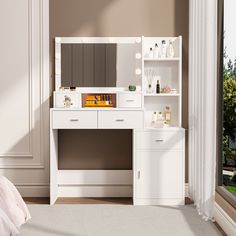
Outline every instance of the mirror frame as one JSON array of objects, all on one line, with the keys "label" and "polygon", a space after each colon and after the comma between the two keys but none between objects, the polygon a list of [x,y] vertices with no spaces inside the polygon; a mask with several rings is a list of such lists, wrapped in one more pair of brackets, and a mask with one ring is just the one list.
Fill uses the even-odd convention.
[{"label": "mirror frame", "polygon": [[[108,43],[125,44],[136,44],[141,47],[140,48],[140,50],[136,52],[141,54],[141,58],[136,58],[136,69],[141,69],[142,67],[142,46],[139,45],[141,45],[142,41],[142,37],[56,37],[55,40],[55,89],[56,91],[60,89],[61,85],[61,44],[84,44],[82,43],[91,44],[100,44],[98,43],[104,44]],[[143,73],[139,73],[135,75],[141,78]]]}]

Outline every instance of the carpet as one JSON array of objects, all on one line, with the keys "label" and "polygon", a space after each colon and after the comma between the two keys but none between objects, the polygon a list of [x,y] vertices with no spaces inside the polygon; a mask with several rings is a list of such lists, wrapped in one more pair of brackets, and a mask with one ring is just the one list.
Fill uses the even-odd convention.
[{"label": "carpet", "polygon": [[178,207],[156,206],[143,206],[121,205],[55,205],[51,206],[47,205],[28,205],[32,218],[29,222],[21,227],[20,236],[106,236],[215,236],[222,235],[213,223],[204,221],[197,213],[193,206],[189,205]]}]

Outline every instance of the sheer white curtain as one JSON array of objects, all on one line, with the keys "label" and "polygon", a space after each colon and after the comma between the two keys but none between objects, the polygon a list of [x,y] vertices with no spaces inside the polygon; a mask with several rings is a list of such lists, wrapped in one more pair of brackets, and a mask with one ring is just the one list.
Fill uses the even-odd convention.
[{"label": "sheer white curtain", "polygon": [[207,220],[212,219],[214,206],[215,182],[216,156],[216,94],[217,72],[217,0],[190,0],[189,25],[189,48],[190,52],[189,57],[189,193],[193,200],[199,213]]}]

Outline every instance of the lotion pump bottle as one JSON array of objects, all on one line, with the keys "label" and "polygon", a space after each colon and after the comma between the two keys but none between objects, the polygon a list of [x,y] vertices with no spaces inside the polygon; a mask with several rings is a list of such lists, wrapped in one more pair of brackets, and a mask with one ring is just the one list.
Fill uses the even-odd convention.
[{"label": "lotion pump bottle", "polygon": [[153,56],[154,58],[158,58],[159,56],[159,50],[158,45],[156,42],[153,52]]},{"label": "lotion pump bottle", "polygon": [[150,48],[149,53],[149,58],[153,58],[154,54],[153,52],[153,48]]},{"label": "lotion pump bottle", "polygon": [[167,51],[166,41],[164,40],[162,40],[161,53],[161,57],[164,58],[166,57]]},{"label": "lotion pump bottle", "polygon": [[174,52],[173,43],[171,39],[169,42],[169,44],[167,50],[167,57],[169,58],[173,58],[174,56]]}]

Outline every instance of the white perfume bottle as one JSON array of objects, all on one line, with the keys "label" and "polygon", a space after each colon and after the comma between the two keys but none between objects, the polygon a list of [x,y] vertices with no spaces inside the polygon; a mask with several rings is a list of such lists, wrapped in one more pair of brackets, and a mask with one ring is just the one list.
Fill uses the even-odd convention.
[{"label": "white perfume bottle", "polygon": [[153,48],[150,48],[149,53],[149,58],[153,58],[154,54],[153,52]]},{"label": "white perfume bottle", "polygon": [[161,57],[164,58],[166,57],[167,51],[166,41],[164,40],[162,40],[161,53]]},{"label": "white perfume bottle", "polygon": [[152,119],[152,124],[154,127],[157,119],[157,112],[153,112]]},{"label": "white perfume bottle", "polygon": [[174,49],[172,40],[170,40],[169,43],[167,50],[167,57],[169,58],[173,58],[174,56]]},{"label": "white perfume bottle", "polygon": [[157,117],[155,124],[155,128],[163,128],[164,127],[164,123],[165,121],[163,116],[161,112],[158,112]]},{"label": "white perfume bottle", "polygon": [[159,56],[159,50],[158,45],[156,42],[153,52],[153,56],[154,58],[158,58]]}]

